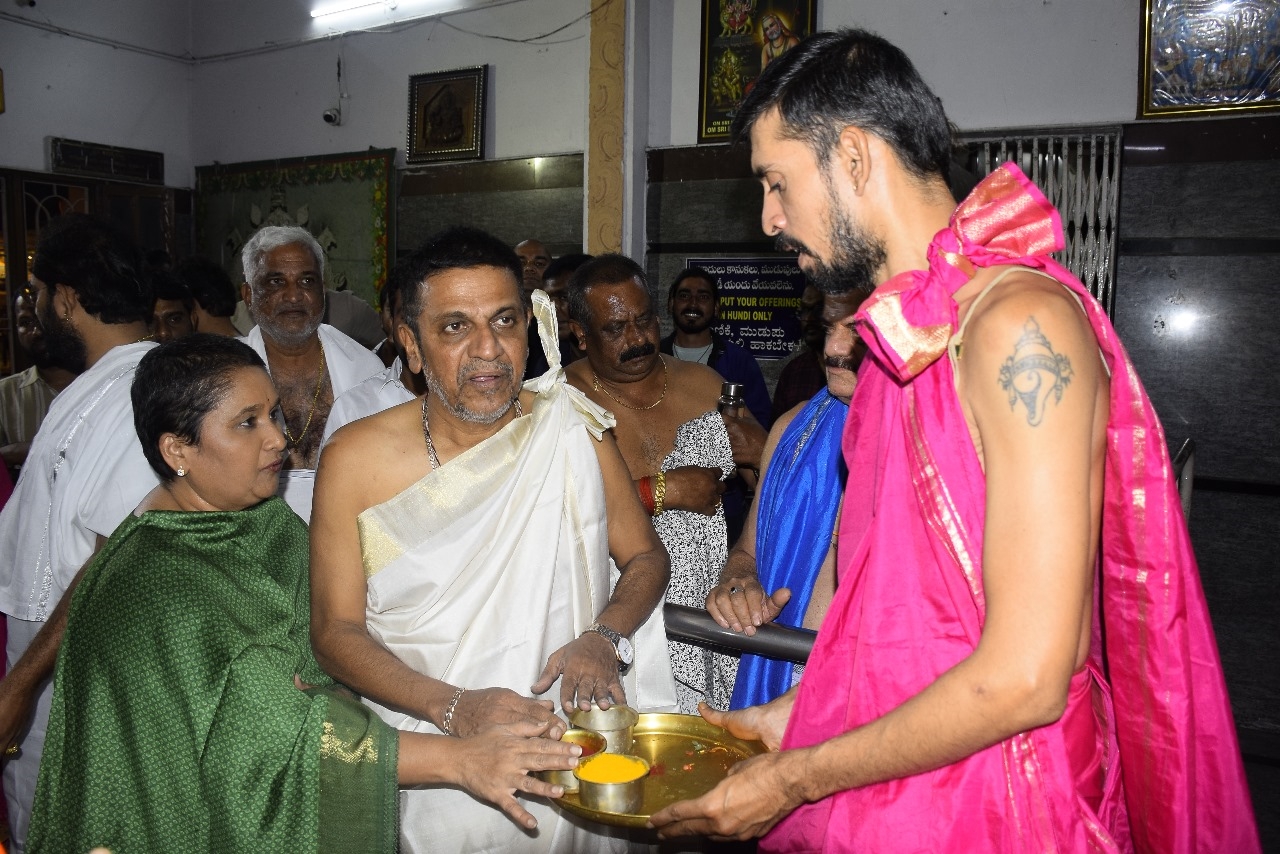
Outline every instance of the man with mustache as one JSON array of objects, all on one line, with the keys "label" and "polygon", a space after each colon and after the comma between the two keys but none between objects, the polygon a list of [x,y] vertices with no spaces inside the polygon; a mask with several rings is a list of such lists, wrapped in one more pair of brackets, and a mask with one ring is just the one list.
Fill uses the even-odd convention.
[{"label": "man with mustache", "polygon": [[245,279],[240,293],[256,326],[243,339],[263,358],[279,393],[288,447],[281,473],[280,495],[305,522],[310,519],[315,471],[330,410],[339,395],[383,369],[381,361],[360,343],[321,321],[325,312],[324,255],[319,243],[306,229],[295,226],[264,226],[252,235],[241,252]]},{"label": "man with mustache", "polygon": [[[437,235],[397,267],[402,305],[397,331],[411,370],[425,375],[427,394],[344,426],[331,437],[321,460],[312,533],[312,640],[317,658],[329,673],[354,689],[390,724],[404,730],[469,736],[500,728],[525,737],[557,739],[567,726],[553,711],[628,702],[636,708],[671,710],[675,698],[664,644],[628,640],[659,606],[669,573],[667,557],[646,516],[609,429],[614,419],[551,370],[521,388],[529,318],[517,255],[493,235],[458,227]],[[401,838],[403,851],[616,851],[627,845],[601,825],[585,827],[528,794],[559,794],[533,779],[499,811],[456,789],[437,787],[401,793]],[[559,366],[549,298],[539,290],[532,295],[548,353]]]},{"label": "man with mustache", "polygon": [[950,191],[951,133],[942,105],[901,50],[867,31],[815,34],[769,65],[735,116],[735,136],[749,136],[752,164],[764,190],[762,227],[800,252],[799,266],[828,294],[875,284],[853,323],[868,347],[841,442],[850,476],[840,515],[837,588],[799,686],[768,704],[707,718],[781,749],[743,762],[711,792],[651,816],[663,835],[760,836],[762,851],[1258,851],[1259,846],[1224,681],[1162,428],[1103,308],[1052,255],[1064,247],[1061,220],[1041,192],[1011,163],[994,170],[958,206]]},{"label": "man with mustache", "polygon": [[130,387],[136,364],[152,346],[148,329],[153,300],[137,248],[107,225],[84,215],[68,215],[49,223],[36,248],[31,282],[47,363],[77,377],[56,396],[33,442],[14,493],[0,515],[0,608],[7,616],[9,673],[0,684],[0,741],[13,850],[23,851],[49,711],[51,675],[65,624],[66,606],[80,572],[107,538],[159,481],[144,457],[134,429]]},{"label": "man with mustache", "polygon": [[766,430],[772,422],[770,397],[760,366],[748,351],[716,333],[712,327],[718,318],[719,306],[717,285],[710,273],[698,267],[689,267],[678,274],[669,291],[667,306],[675,327],[674,333],[661,341],[660,350],[683,361],[692,361],[707,365],[728,381],[743,385],[743,399],[747,408]]},{"label": "man with mustache", "polygon": [[0,454],[16,481],[19,469],[25,460],[31,444],[55,396],[76,377],[73,373],[52,363],[48,356],[43,334],[35,314],[36,295],[24,286],[18,292],[13,304],[18,345],[33,360],[33,365],[22,372],[0,379]]},{"label": "man with mustache", "polygon": [[[761,469],[761,485],[741,536],[731,550],[718,584],[706,598],[706,609],[721,626],[752,636],[761,624],[776,620],[783,625],[818,630],[835,593],[836,525],[847,472],[840,454],[840,438],[866,347],[853,328],[853,316],[868,294],[864,290],[829,295],[821,302],[824,331],[823,363],[827,384],[812,399],[789,410],[775,424],[766,443]],[[745,653],[738,669],[731,709],[766,703],[783,694],[798,682],[804,667]]]},{"label": "man with mustache", "polygon": [[[724,479],[733,474],[737,465],[758,467],[765,433],[752,419],[718,413],[721,377],[705,366],[668,357],[659,352],[659,329],[642,268],[628,257],[610,254],[597,257],[580,268],[570,281],[567,298],[574,332],[586,357],[565,369],[570,382],[613,413],[617,423],[613,431],[635,486],[673,563],[667,601],[700,608],[727,555],[727,529],[720,498]],[[732,690],[737,659],[673,641],[669,646],[681,712],[692,713],[702,699],[725,709]]]}]

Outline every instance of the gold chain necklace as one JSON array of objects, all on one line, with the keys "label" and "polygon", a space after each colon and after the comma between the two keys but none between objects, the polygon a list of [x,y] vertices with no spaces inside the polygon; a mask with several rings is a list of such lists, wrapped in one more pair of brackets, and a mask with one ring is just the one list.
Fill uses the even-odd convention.
[{"label": "gold chain necklace", "polygon": [[626,408],[637,411],[645,411],[653,409],[663,401],[668,390],[669,372],[665,359],[659,358],[664,370],[664,385],[660,396],[655,402],[647,406],[633,406],[618,398],[609,392],[608,388],[602,385],[600,380],[593,370],[593,390],[602,391],[611,399]]},{"label": "gold chain necklace", "polygon": [[312,422],[320,393],[323,387],[326,378],[325,361],[323,346],[321,347],[319,379],[308,414],[307,420],[299,436],[295,439],[290,432],[286,421],[282,426],[291,447],[297,448],[307,433]]}]

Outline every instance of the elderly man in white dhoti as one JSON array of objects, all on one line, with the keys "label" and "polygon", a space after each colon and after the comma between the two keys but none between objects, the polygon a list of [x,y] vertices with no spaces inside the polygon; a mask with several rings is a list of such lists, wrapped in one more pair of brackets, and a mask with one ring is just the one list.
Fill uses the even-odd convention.
[{"label": "elderly man in white dhoti", "polygon": [[[529,696],[550,693],[565,710],[624,702],[643,708],[674,708],[674,689],[665,651],[659,605],[669,577],[669,561],[634,491],[628,471],[608,431],[613,417],[566,384],[558,365],[520,390],[530,312],[520,291],[521,271],[515,252],[492,236],[472,229],[453,229],[432,238],[406,262],[414,266],[398,331],[413,371],[423,370],[430,390],[424,396],[348,425],[334,435],[321,457],[312,524],[312,640],[318,659],[331,674],[359,692],[392,725],[407,730],[469,736],[493,727],[557,739],[566,726],[551,702]],[[625,849],[626,841],[557,812],[548,802],[520,797],[522,827],[459,789],[431,788],[401,793],[403,851],[605,851]],[[558,363],[554,317],[546,294],[534,292],[546,352]]]}]

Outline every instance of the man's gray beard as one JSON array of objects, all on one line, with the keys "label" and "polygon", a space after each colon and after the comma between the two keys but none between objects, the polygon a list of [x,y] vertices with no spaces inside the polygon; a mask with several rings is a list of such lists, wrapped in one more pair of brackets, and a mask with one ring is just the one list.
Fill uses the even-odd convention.
[{"label": "man's gray beard", "polygon": [[494,423],[501,418],[510,410],[518,396],[520,390],[517,385],[515,395],[494,413],[480,413],[470,409],[461,403],[455,405],[449,401],[436,376],[424,365],[422,373],[428,388],[428,394],[434,395],[438,402],[452,415],[462,421],[475,424],[489,425]]},{"label": "man's gray beard", "polygon": [[254,323],[261,328],[263,335],[270,338],[276,345],[288,348],[300,348],[309,342],[317,333],[319,327],[323,321],[323,313],[311,324],[304,330],[296,333],[278,330],[270,321],[251,304],[249,308],[249,314]]}]

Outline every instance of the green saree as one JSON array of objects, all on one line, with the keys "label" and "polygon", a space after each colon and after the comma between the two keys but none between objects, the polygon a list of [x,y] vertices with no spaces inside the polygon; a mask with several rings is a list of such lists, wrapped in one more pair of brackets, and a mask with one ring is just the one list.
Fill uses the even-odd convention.
[{"label": "green saree", "polygon": [[[56,672],[55,692],[28,844],[30,852],[83,852],[101,844],[116,854],[169,851],[265,852],[394,851],[397,846],[397,734],[361,705],[336,692],[315,661],[309,647],[308,541],[306,527],[281,499],[274,499],[240,512],[152,512],[125,520],[93,562],[73,596]],[[318,687],[304,693],[293,684],[293,674]]]}]

